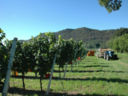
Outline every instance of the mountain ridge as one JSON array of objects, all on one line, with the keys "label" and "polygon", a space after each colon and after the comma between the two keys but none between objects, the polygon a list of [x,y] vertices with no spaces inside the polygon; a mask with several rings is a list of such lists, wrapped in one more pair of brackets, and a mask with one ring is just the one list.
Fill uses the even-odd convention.
[{"label": "mountain ridge", "polygon": [[[115,29],[103,30],[93,29],[85,27],[81,27],[81,28],[72,29],[70,28],[64,29],[57,32],[54,32],[54,33],[57,39],[58,35],[61,35],[63,39],[67,39],[66,40],[71,38],[77,41],[81,40],[85,43],[88,48],[95,48],[96,46],[96,44],[100,44],[101,47],[104,48],[106,47],[106,42],[111,39],[114,35],[114,33],[118,30],[120,29]],[[42,33],[42,36],[44,36],[44,33]]]}]

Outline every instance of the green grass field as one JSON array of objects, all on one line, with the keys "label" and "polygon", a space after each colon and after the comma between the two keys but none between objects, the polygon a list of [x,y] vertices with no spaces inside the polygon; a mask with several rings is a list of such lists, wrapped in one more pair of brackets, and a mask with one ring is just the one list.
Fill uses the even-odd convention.
[{"label": "green grass field", "polygon": [[[95,56],[91,57],[87,57],[81,61],[78,65],[79,66],[74,65],[73,67],[73,71],[71,73],[71,68],[69,65],[67,71],[66,76],[67,77],[63,78],[64,72],[61,72],[61,79],[57,79],[59,76],[58,67],[56,64],[55,68],[56,72],[54,72],[53,76],[55,77],[52,81],[51,85],[50,96],[128,96],[128,54],[118,54],[119,56],[119,60],[113,60],[107,61],[103,59],[99,59],[96,57]],[[23,90],[22,87],[22,81],[21,79],[11,78],[10,83],[10,89],[8,95],[9,96],[43,96],[47,90],[48,80],[42,80],[42,82],[43,92],[40,91],[40,84],[39,79],[25,79],[26,89],[27,90]],[[33,73],[29,72],[26,76],[35,76]]]}]

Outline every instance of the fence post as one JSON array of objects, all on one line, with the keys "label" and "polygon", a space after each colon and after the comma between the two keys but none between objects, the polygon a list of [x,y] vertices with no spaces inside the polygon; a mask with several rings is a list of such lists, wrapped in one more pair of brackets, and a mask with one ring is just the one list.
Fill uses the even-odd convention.
[{"label": "fence post", "polygon": [[63,78],[65,78],[66,72],[67,72],[67,68],[68,64],[66,62],[64,74]]},{"label": "fence post", "polygon": [[56,61],[56,53],[55,55],[52,66],[51,73],[49,80],[49,81],[46,94],[47,96],[49,94],[50,86],[51,86],[51,82],[54,70],[54,66]]},{"label": "fence post", "polygon": [[6,76],[4,83],[4,87],[2,92],[2,96],[7,96],[8,89],[9,85],[8,87],[10,78],[11,70],[11,69],[13,65],[13,59],[15,54],[16,46],[17,38],[13,38],[15,39],[13,40],[11,49],[10,53],[10,57],[8,62],[8,66]]},{"label": "fence post", "polygon": [[73,69],[73,64],[71,64],[71,73]]}]

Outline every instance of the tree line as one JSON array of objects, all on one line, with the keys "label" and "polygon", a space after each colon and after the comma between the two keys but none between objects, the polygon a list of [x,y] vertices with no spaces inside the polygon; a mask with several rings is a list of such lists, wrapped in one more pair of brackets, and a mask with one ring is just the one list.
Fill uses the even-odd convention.
[{"label": "tree line", "polygon": [[128,29],[126,28],[122,28],[120,29],[116,32],[115,33],[112,39],[110,39],[107,43],[108,46],[113,49],[117,51],[118,52],[122,52],[120,53],[127,52],[128,52]]}]

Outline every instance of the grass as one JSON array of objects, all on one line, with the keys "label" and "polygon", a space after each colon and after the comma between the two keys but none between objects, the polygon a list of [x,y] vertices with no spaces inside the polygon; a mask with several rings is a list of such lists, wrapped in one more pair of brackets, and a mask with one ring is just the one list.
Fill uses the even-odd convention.
[{"label": "grass", "polygon": [[[76,64],[73,68],[73,70],[71,73],[71,68],[69,64],[67,71],[66,76],[67,77],[63,78],[63,72],[61,72],[62,79],[57,79],[58,76],[59,77],[58,67],[56,64],[55,68],[56,72],[54,72],[53,76],[56,77],[52,80],[50,92],[50,96],[128,96],[128,58],[128,54],[120,54],[122,53],[118,54],[118,55],[120,59],[118,60],[113,60],[107,61],[101,58],[99,59],[96,57],[95,56],[91,57],[87,57],[81,61],[78,65],[77,67]],[[10,88],[8,96],[41,96],[46,92],[48,83],[48,79],[42,80],[43,85],[43,92],[40,91],[40,86],[39,79],[25,79],[26,89],[27,90],[23,90],[22,87],[22,81],[21,79],[11,78],[10,83]],[[27,76],[34,76],[34,74],[30,72],[25,75]]]}]

